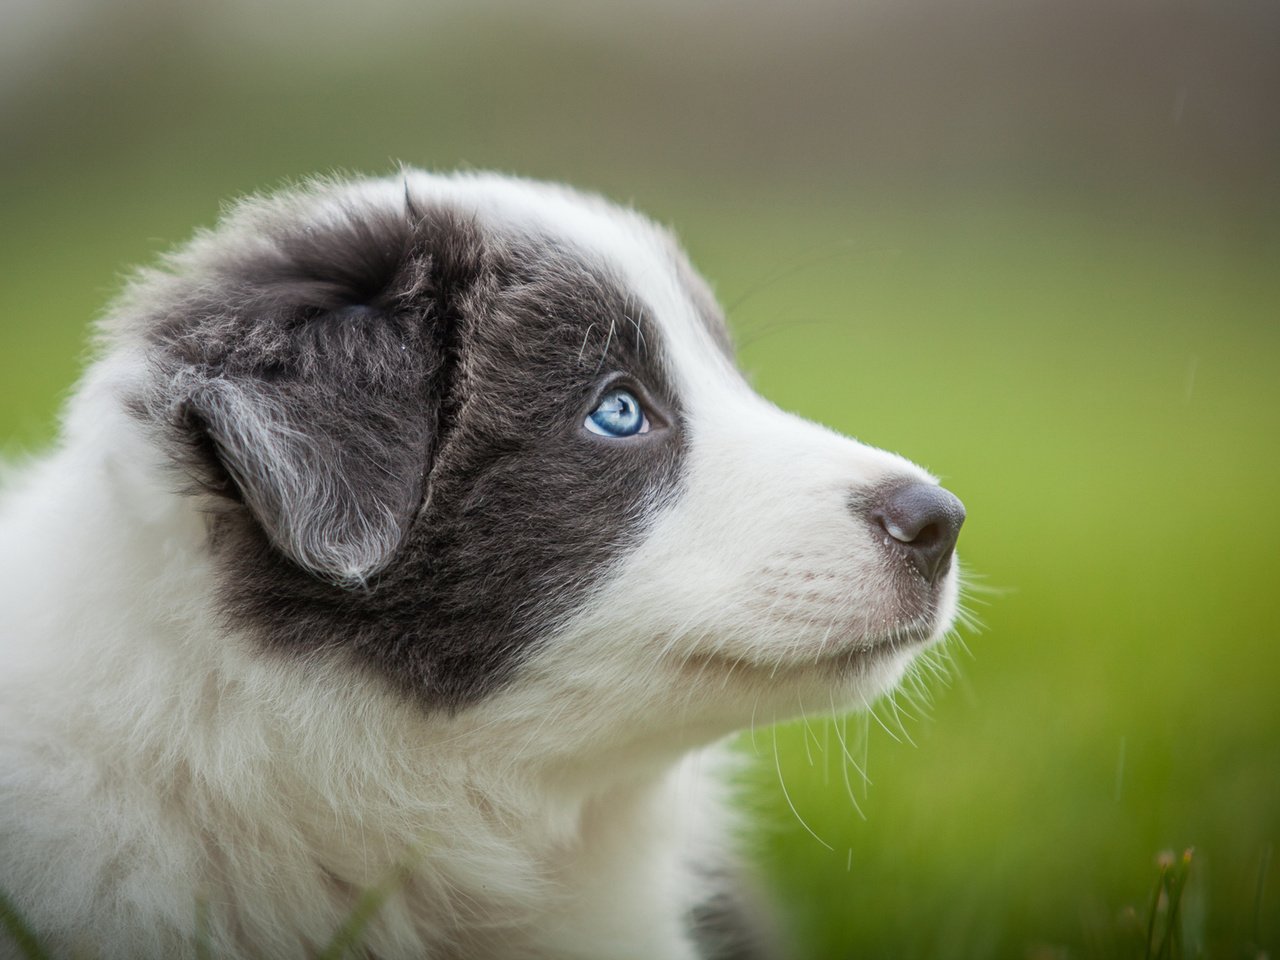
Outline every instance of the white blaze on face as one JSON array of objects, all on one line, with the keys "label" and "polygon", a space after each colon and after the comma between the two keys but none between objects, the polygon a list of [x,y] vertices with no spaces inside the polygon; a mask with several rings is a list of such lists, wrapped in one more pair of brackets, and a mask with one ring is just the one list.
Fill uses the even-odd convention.
[{"label": "white blaze on face", "polygon": [[753,392],[715,341],[681,283],[673,258],[679,254],[651,227],[628,232],[629,247],[610,258],[644,304],[664,337],[663,349],[685,416],[684,484],[677,502],[661,506],[647,538],[604,593],[623,623],[629,617],[644,623],[643,656],[664,658],[677,667],[693,665],[711,687],[720,684],[719,674],[738,672],[740,679],[760,678],[830,691],[835,662],[850,664],[840,696],[869,700],[897,682],[913,651],[894,648],[888,641],[939,634],[950,624],[955,601],[954,572],[930,601],[919,589],[904,589],[901,559],[883,547],[883,534],[850,506],[858,495],[897,481],[933,481],[925,471],[901,457],[865,445],[779,409]]}]

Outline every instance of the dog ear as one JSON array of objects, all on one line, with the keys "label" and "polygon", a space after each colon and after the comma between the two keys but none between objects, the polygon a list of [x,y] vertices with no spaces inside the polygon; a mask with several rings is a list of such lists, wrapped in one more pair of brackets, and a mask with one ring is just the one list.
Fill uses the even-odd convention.
[{"label": "dog ear", "polygon": [[344,308],[311,319],[289,332],[283,346],[277,338],[271,361],[236,370],[241,364],[226,364],[213,375],[188,371],[180,390],[179,417],[187,435],[200,449],[207,484],[242,501],[275,547],[317,577],[345,587],[361,585],[391,561],[420,504],[443,391],[441,365],[429,340],[366,308]]}]

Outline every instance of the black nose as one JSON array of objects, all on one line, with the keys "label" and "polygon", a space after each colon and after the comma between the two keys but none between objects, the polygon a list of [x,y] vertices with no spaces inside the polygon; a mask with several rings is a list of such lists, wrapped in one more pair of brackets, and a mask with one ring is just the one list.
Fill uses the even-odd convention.
[{"label": "black nose", "polygon": [[966,516],[962,502],[949,491],[932,484],[913,482],[889,491],[870,510],[868,517],[904,551],[913,565],[928,582],[935,583],[947,572],[960,529]]}]

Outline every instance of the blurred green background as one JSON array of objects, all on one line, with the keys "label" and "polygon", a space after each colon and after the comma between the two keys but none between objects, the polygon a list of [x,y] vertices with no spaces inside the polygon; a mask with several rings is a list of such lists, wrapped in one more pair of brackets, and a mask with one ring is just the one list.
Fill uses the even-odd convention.
[{"label": "blurred green background", "polygon": [[0,264],[0,447],[10,458],[37,451],[55,434],[56,412],[87,356],[87,331],[129,267],[211,223],[225,199],[322,171],[388,172],[399,161],[435,168],[489,167],[596,188],[672,224],[727,305],[754,383],[777,403],[925,463],[969,506],[961,557],[982,589],[969,603],[984,625],[953,650],[948,683],[925,677],[932,704],[901,701],[849,726],[849,746],[874,786],[848,764],[833,725],[818,719],[747,738],[750,841],[800,957],[1138,957],[1160,850],[1196,849],[1183,916],[1187,956],[1256,957],[1280,949],[1280,879],[1269,865],[1280,830],[1280,495],[1280,4],[1245,0],[918,0],[596,3],[167,3],[160,0],[7,0],[0,10]]}]

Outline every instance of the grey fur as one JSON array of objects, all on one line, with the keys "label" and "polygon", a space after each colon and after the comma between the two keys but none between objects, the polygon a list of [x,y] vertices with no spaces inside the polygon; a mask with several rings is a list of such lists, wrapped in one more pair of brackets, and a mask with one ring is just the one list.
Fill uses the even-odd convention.
[{"label": "grey fur", "polygon": [[[610,563],[638,539],[653,505],[675,495],[684,438],[678,403],[664,375],[659,336],[644,317],[644,305],[601,266],[549,238],[505,232],[441,206],[421,206],[406,196],[403,208],[389,213],[349,204],[339,217],[309,218],[299,203],[256,212],[251,244],[237,219],[175,259],[172,273],[151,276],[134,291],[124,324],[143,333],[154,377],[132,406],[158,430],[183,475],[196,481],[210,508],[211,541],[220,564],[224,611],[232,622],[251,629],[269,649],[292,652],[342,651],[371,666],[426,706],[456,707],[474,701],[512,677],[524,653],[578,604]],[[617,381],[639,392],[661,429],[623,441],[600,439],[580,427],[600,394]]]},{"label": "grey fur", "polygon": [[712,896],[695,906],[688,918],[688,924],[700,956],[706,960],[780,960],[783,954],[770,910],[741,869],[730,865],[695,864],[716,892]]}]

